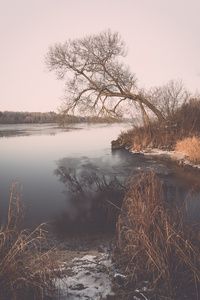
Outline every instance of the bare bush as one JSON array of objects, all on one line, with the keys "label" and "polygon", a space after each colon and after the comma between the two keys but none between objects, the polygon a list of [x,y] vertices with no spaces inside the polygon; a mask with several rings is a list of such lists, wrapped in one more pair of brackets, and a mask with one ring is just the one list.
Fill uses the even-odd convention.
[{"label": "bare bush", "polygon": [[157,107],[166,118],[168,120],[174,120],[174,115],[178,108],[187,103],[188,100],[191,95],[189,91],[184,87],[182,80],[171,80],[162,86],[152,88],[148,91],[146,96],[151,102],[153,104]]},{"label": "bare bush", "polygon": [[135,126],[131,129],[126,132],[122,132],[119,136],[116,142],[120,145],[126,147],[138,150],[142,150],[148,147],[153,148],[159,148],[167,150],[174,150],[176,146],[177,141],[182,140],[186,138],[196,136],[200,136],[200,102],[199,98],[191,98],[188,102],[177,109],[174,113],[174,120],[169,120],[169,122],[161,123],[153,120],[149,129],[144,126]]}]

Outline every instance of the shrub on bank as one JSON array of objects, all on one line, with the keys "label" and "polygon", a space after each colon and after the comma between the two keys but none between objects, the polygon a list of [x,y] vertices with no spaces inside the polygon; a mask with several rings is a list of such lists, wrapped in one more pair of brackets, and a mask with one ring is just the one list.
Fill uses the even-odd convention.
[{"label": "shrub on bank", "polygon": [[12,186],[9,206],[7,218],[7,221],[1,225],[0,232],[0,299],[44,299],[45,294],[47,291],[50,295],[56,290],[52,280],[55,278],[55,268],[59,269],[59,263],[55,260],[52,249],[47,252],[43,252],[42,248],[46,242],[45,233],[41,225],[30,233],[28,230],[23,229],[25,218],[25,208],[21,198],[21,194],[14,196],[15,182]]},{"label": "shrub on bank", "polygon": [[140,151],[148,147],[153,148],[159,148],[169,150],[174,150],[176,146],[177,140],[182,140],[189,137],[196,136],[200,136],[200,100],[196,99],[190,99],[189,103],[185,104],[180,107],[173,113],[173,117],[169,118],[164,122],[152,121],[150,127],[140,126],[134,126],[133,129],[121,133],[117,140],[118,144],[122,145],[129,148]]},{"label": "shrub on bank", "polygon": [[[184,203],[179,211],[174,203],[165,203],[162,184],[156,177],[154,173],[144,173],[132,178],[129,184],[130,188],[124,199],[117,225],[117,246],[115,250],[115,256],[119,266],[126,272],[126,285],[129,291],[133,291],[140,286],[148,284],[148,290],[151,295],[160,295],[169,299],[199,299],[200,283],[200,255],[198,229],[196,232],[194,227],[185,224],[183,220],[186,207],[185,208]],[[123,299],[129,299],[127,296]]]}]

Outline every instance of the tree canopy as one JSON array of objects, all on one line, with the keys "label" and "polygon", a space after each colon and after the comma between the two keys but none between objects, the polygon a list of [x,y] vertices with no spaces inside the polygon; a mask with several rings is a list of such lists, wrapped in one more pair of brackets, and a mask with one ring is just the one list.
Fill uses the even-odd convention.
[{"label": "tree canopy", "polygon": [[64,109],[66,113],[73,112],[77,109],[81,111],[86,111],[94,114],[98,116],[103,116],[107,115],[111,117],[117,117],[122,116],[122,103],[135,103],[141,110],[145,120],[149,124],[149,119],[146,112],[146,108],[150,109],[160,120],[164,119],[162,113],[146,98],[141,95],[137,87],[135,74],[130,71],[129,67],[122,62],[122,58],[126,56],[127,52],[125,44],[117,32],[113,33],[109,30],[96,35],[91,35],[81,39],[69,40],[63,44],[56,44],[50,47],[46,57],[46,64],[50,71],[54,71],[57,75],[58,79],[64,79],[66,82],[66,90],[64,100]]}]

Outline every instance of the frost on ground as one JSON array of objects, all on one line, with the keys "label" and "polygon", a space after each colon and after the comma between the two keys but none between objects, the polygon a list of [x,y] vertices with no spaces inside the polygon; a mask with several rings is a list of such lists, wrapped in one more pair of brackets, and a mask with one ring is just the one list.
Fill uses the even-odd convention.
[{"label": "frost on ground", "polygon": [[63,263],[62,267],[64,276],[56,281],[56,285],[59,291],[59,293],[55,299],[63,300],[70,299],[68,300],[77,299],[106,299],[107,296],[114,296],[114,294],[111,290],[111,283],[112,285],[110,274],[113,269],[113,265],[110,260],[105,253],[103,254],[100,253],[98,256],[90,255],[86,255],[81,258],[74,258],[69,265],[69,263]]}]

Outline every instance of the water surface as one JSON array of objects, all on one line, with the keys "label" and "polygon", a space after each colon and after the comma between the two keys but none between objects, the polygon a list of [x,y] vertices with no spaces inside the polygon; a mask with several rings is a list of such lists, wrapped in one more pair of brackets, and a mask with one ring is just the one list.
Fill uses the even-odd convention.
[{"label": "water surface", "polygon": [[[78,230],[92,228],[95,221],[94,231],[98,228],[108,230],[105,225],[107,216],[103,216],[103,211],[99,204],[103,201],[119,200],[123,198],[125,184],[131,173],[152,170],[162,178],[169,195],[176,198],[177,203],[181,204],[194,184],[198,184],[200,180],[199,172],[192,170],[184,171],[168,161],[147,157],[133,155],[123,150],[111,151],[111,141],[116,138],[121,131],[131,127],[125,124],[98,124],[92,125],[84,124],[75,125],[68,128],[59,128],[55,124],[41,125],[0,125],[0,193],[1,197],[0,208],[0,219],[5,218],[9,200],[9,190],[13,180],[23,184],[23,198],[28,207],[28,226],[35,226],[42,222],[54,220],[58,231],[66,230],[78,223]],[[199,192],[197,196],[191,195],[195,221],[199,221]],[[86,224],[89,219],[89,225]]]}]

